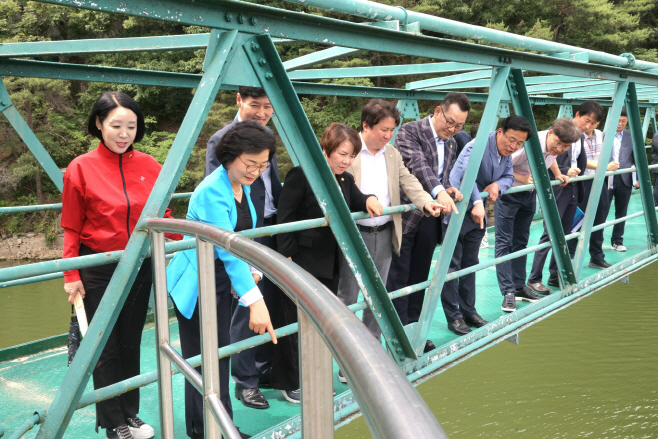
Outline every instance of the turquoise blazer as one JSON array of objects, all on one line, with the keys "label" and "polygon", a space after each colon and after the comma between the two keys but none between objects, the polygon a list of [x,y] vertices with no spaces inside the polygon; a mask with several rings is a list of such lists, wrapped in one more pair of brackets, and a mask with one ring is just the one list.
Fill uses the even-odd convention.
[{"label": "turquoise blazer", "polygon": [[[205,223],[220,227],[226,230],[233,231],[237,222],[237,210],[230,180],[226,169],[222,165],[204,179],[191,196],[186,219]],[[181,313],[188,319],[193,315],[198,296],[197,254],[196,248],[177,253],[167,267],[167,285],[169,294]],[[215,258],[221,259],[235,291],[241,297],[256,286],[248,264],[216,246],[214,248]],[[252,227],[256,226],[256,213],[250,197],[250,186],[242,186],[246,195],[252,219]]]}]

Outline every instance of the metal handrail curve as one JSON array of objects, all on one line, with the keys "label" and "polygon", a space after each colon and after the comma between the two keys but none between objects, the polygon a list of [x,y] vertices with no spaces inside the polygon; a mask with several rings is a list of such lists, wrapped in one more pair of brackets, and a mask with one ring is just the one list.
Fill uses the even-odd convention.
[{"label": "metal handrail curve", "polygon": [[[210,225],[187,220],[151,219],[146,222],[146,228],[152,231],[178,233],[197,237],[214,244],[233,255],[247,262],[267,275],[297,305],[320,335],[349,381],[354,395],[359,404],[373,437],[397,439],[404,437],[437,438],[447,437],[438,422],[421,397],[408,381],[404,373],[352,312],[332,293],[316,279],[300,267],[275,251],[232,232]],[[376,395],[371,392],[376,389]]]}]

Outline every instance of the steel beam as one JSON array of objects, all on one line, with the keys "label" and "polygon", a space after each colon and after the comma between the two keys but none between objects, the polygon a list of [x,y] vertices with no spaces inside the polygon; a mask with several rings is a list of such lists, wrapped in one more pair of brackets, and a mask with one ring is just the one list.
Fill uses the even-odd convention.
[{"label": "steel beam", "polygon": [[370,255],[355,224],[350,217],[350,213],[333,174],[330,170],[310,124],[269,36],[265,34],[254,37],[251,41],[243,46],[245,52],[280,121],[288,143],[287,148],[292,151],[305,166],[305,173],[313,191],[320,204],[343,253],[351,265],[363,293],[365,299],[369,304],[396,361],[402,363],[416,358],[397,313],[394,308]]},{"label": "steel beam", "polygon": [[48,56],[71,55],[75,54],[84,55],[121,52],[162,51],[177,50],[198,49],[207,47],[209,34],[178,35],[146,37],[89,39],[77,40],[28,42],[14,43],[4,43],[0,45],[0,58],[13,57],[25,57]]},{"label": "steel beam", "polygon": [[0,110],[17,133],[30,150],[40,165],[61,193],[63,187],[63,174],[52,158],[14,106],[8,91],[1,77],[0,78]]},{"label": "steel beam", "polygon": [[309,54],[284,62],[284,66],[287,71],[293,71],[311,66],[358,54],[365,52],[367,50],[361,49],[355,49],[344,47],[333,47]]},{"label": "steel beam", "polygon": [[[568,285],[576,284],[576,277],[573,269],[567,244],[549,177],[538,137],[535,133],[526,144],[526,152],[536,188],[539,201],[544,217],[544,221],[552,246],[553,253],[558,267],[558,275],[563,289]],[[510,93],[516,114],[521,115],[528,119],[536,134],[537,128],[532,109],[524,83],[522,72],[513,69],[509,83]]]},{"label": "steel beam", "polygon": [[474,80],[491,78],[492,72],[489,68],[485,70],[446,76],[413,82],[407,84],[406,88],[414,90],[450,85],[456,85],[460,83]]},{"label": "steel beam", "polygon": [[479,169],[480,163],[485,152],[488,135],[498,119],[497,112],[501,99],[506,88],[505,85],[511,68],[505,67],[500,69],[494,69],[492,73],[492,81],[489,97],[485,107],[466,171],[459,190],[464,194],[463,200],[457,203],[458,214],[452,214],[441,247],[431,279],[430,284],[426,292],[421,314],[413,332],[412,344],[418,357],[422,354],[440,298],[446,275],[448,272],[453,253],[465,215],[469,214],[466,210]]},{"label": "steel beam", "polygon": [[[575,255],[573,260],[577,279],[580,279],[586,253],[590,239],[591,231],[604,184],[606,179],[605,174],[611,153],[614,140],[614,136],[610,135],[605,137],[592,184],[590,194],[581,228],[582,232],[578,239],[578,243]],[[606,121],[604,132],[608,133],[614,133],[623,107],[627,90],[629,86],[629,82],[620,82],[617,85],[613,101],[612,109]]]},{"label": "steel beam", "polygon": [[[525,70],[540,71],[544,73],[611,80],[628,80],[641,84],[658,85],[657,74],[603,65],[596,65],[493,47],[483,47],[464,42],[410,34],[404,32],[345,22],[340,20],[298,13],[249,3],[239,3],[222,0],[202,0],[186,3],[174,0],[161,0],[156,3],[137,0],[42,0],[46,2],[106,12],[117,12],[141,17],[145,16],[186,25],[198,25],[227,30],[235,30],[253,35],[267,33],[274,37],[306,41],[318,44],[334,45],[381,52],[403,54],[499,67],[509,66]],[[619,65],[629,65],[627,58],[603,54],[608,61],[623,60]],[[555,48],[560,45],[548,41],[536,40],[542,44]],[[435,20],[439,17],[424,16]],[[400,13],[405,14],[401,9],[395,9]],[[446,29],[437,31],[444,33]]]},{"label": "steel beam", "polygon": [[572,105],[563,104],[560,107],[557,118],[567,117],[568,118],[573,118],[573,109]]},{"label": "steel beam", "polygon": [[[96,314],[64,379],[62,385],[58,390],[48,412],[48,416],[37,434],[38,439],[52,438],[59,439],[64,435],[67,426],[123,305],[149,248],[149,239],[145,230],[136,228],[131,236],[129,241],[103,297]],[[219,88],[222,75],[235,50],[234,43],[239,39],[236,32],[227,32],[217,48],[217,53],[199,85],[190,106],[153,189],[141,214],[141,218],[151,218],[162,216],[187,162]]]},{"label": "steel beam", "polygon": [[468,64],[453,62],[444,62],[440,63],[414,64],[381,66],[318,69],[300,70],[290,72],[288,76],[292,80],[309,80],[335,78],[378,77],[433,74],[439,73],[468,72],[475,70],[490,70],[490,68],[474,64]]},{"label": "steel beam", "polygon": [[643,132],[643,128],[641,124],[641,118],[638,105],[635,84],[631,83],[628,88],[625,99],[633,148],[633,153],[637,175],[637,181],[639,182],[642,202],[645,215],[644,215],[647,227],[647,241],[649,248],[658,245],[658,222],[656,218],[651,179],[645,146],[646,132]]}]

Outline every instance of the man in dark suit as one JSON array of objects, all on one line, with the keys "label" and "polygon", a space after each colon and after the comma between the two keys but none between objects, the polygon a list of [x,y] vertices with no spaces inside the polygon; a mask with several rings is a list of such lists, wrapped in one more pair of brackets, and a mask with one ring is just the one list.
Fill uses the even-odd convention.
[{"label": "man in dark suit", "polygon": [[[449,272],[455,272],[478,264],[480,244],[486,231],[486,204],[487,199],[493,202],[513,184],[514,176],[511,155],[518,150],[533,133],[532,127],[525,117],[514,115],[505,119],[499,129],[490,133],[487,140],[486,149],[481,161],[475,182],[450,265]],[[442,304],[448,323],[448,329],[458,335],[464,335],[471,332],[469,325],[478,328],[490,323],[480,316],[475,307],[475,272],[445,283],[441,295]],[[469,142],[460,154],[450,175],[450,181],[453,186],[460,187],[468,164],[474,142]],[[489,197],[483,201],[479,192],[489,192]]]},{"label": "man in dark suit", "polygon": [[[583,181],[570,183],[565,186],[552,186],[563,230],[566,235],[571,233],[575,214],[579,203],[583,201],[584,193]],[[571,148],[557,157],[556,162],[561,173],[570,178],[583,175],[587,167],[587,156],[584,150],[584,135],[579,140],[573,143]],[[551,247],[535,251],[531,273],[528,279],[528,287],[534,292],[540,294],[550,294],[551,290],[542,284],[542,273],[548,253]],[[549,274],[548,285],[559,286],[557,264],[553,254],[549,264]],[[549,241],[548,232],[545,225],[543,234],[540,239],[539,245]],[[550,168],[549,173],[551,180],[556,179]],[[575,256],[572,252],[571,257]]]},{"label": "man in dark suit", "polygon": [[[271,367],[272,345],[268,343],[231,356],[231,372],[234,380],[236,397],[247,407],[262,409],[268,408],[269,404],[259,389],[259,385],[267,385]],[[238,115],[233,121],[214,134],[209,140],[207,148],[205,174],[211,174],[220,164],[215,155],[215,148],[226,132],[239,122],[253,120],[264,126],[268,123],[273,113],[271,103],[262,88],[240,86],[237,95]],[[274,153],[268,168],[251,186],[251,197],[257,216],[256,228],[276,224],[276,217],[279,195],[282,187],[279,179],[276,155]],[[253,332],[249,328],[249,308],[238,306],[236,299],[231,324],[231,344],[253,336]],[[258,284],[267,305],[271,309],[275,285],[265,277]],[[255,240],[260,243],[276,250],[276,242],[273,236],[265,236]]]},{"label": "man in dark suit", "polygon": [[[423,119],[405,124],[399,130],[394,145],[400,152],[406,166],[422,185],[424,190],[430,193],[444,208],[443,213],[448,214],[452,211],[456,211],[453,198],[458,201],[462,198],[460,191],[450,185],[449,176],[456,159],[457,144],[453,137],[455,133],[462,129],[470,110],[470,102],[465,94],[452,92],[447,94],[444,100],[435,110],[433,114]],[[433,254],[438,243],[442,242],[443,230],[443,215],[439,218],[425,217],[420,210],[403,213],[403,236],[399,255],[393,255],[387,283],[387,290],[392,291],[415,284],[427,281]],[[424,290],[393,300],[403,325],[418,321],[422,308],[425,292]],[[401,194],[401,202],[407,204],[411,201],[405,194]],[[425,350],[432,350],[434,345],[429,340]]]},{"label": "man in dark suit", "polygon": [[[609,201],[611,206],[614,198],[615,214],[615,219],[621,218],[627,215],[628,205],[632,191],[632,186],[639,187],[635,171],[631,174],[627,173],[607,177]],[[615,162],[619,163],[619,169],[627,169],[633,166],[633,146],[630,132],[626,127],[628,120],[625,106],[622,110],[614,140],[611,162]],[[612,250],[623,252],[627,250],[623,243],[623,238],[625,222],[614,224],[611,239]]]}]

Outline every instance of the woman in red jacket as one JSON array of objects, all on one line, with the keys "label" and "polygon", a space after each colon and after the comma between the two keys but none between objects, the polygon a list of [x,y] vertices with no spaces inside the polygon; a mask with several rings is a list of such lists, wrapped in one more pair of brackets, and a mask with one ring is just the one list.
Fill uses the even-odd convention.
[{"label": "woman in red jacket", "polygon": [[[88,121],[88,132],[100,140],[98,148],[74,159],[67,168],[64,177],[61,224],[64,229],[63,258],[74,257],[125,249],[160,171],[161,166],[152,156],[133,150],[133,142],[141,141],[145,130],[144,118],[138,104],[128,95],[118,92],[106,92],[95,103]],[[142,331],[147,311],[152,280],[150,260],[146,259],[142,265],[93,372],[94,389],[99,389],[140,374],[140,348]],[[139,410],[139,388],[96,404],[97,427],[105,428],[107,437],[125,439],[154,437],[154,429],[137,417]],[[65,290],[72,304],[77,293],[83,297],[87,317],[91,321],[113,274],[117,264],[99,266],[64,272]],[[175,239],[181,239],[181,235],[171,235]],[[165,216],[171,217],[168,208]]]}]

